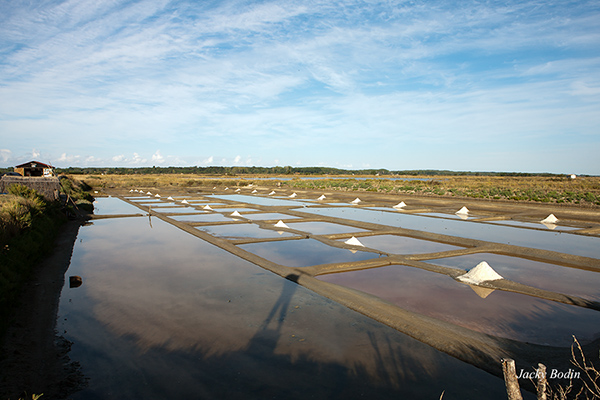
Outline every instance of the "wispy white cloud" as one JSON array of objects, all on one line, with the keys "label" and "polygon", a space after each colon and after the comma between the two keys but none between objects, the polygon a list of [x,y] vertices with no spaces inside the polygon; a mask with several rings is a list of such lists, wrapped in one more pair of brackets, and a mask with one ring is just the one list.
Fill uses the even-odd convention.
[{"label": "wispy white cloud", "polygon": [[[447,143],[460,143],[478,154],[519,136],[556,144],[562,134],[573,139],[597,137],[600,97],[598,8],[591,2],[549,4],[530,1],[448,3],[443,1],[416,2],[302,1],[201,2],[154,0],[141,2],[109,1],[58,1],[0,6],[0,130],[4,147],[14,155],[30,151],[17,137],[30,137],[48,158],[59,162],[102,163],[127,165],[205,163],[250,163],[317,164],[324,162],[344,166],[362,150],[362,165],[403,168],[394,158],[377,156],[381,142],[385,153],[397,146],[416,155],[426,145],[429,152],[444,153]],[[561,157],[561,163],[578,163],[576,154]],[[67,156],[90,153],[92,147],[96,156]],[[600,164],[592,162],[591,170],[600,171]],[[2,156],[3,164],[16,157]]]}]

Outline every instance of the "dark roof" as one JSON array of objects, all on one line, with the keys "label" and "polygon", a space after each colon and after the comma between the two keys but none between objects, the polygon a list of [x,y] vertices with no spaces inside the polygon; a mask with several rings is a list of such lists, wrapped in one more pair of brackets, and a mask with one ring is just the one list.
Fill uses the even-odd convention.
[{"label": "dark roof", "polygon": [[20,165],[18,165],[14,168],[19,168],[34,167],[33,164],[35,164],[35,167],[48,168],[54,168],[50,165],[47,165],[47,164],[36,161],[31,161]]}]

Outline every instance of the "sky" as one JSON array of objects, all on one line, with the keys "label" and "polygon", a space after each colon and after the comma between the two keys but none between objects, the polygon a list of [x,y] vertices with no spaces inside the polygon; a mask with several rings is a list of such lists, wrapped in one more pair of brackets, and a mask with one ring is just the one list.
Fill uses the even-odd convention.
[{"label": "sky", "polygon": [[352,169],[384,168],[392,170],[435,169],[467,171],[544,172],[600,175],[600,1],[564,1],[316,0],[273,1],[115,0],[0,0],[0,168],[35,160],[59,167],[226,166],[322,166]]}]

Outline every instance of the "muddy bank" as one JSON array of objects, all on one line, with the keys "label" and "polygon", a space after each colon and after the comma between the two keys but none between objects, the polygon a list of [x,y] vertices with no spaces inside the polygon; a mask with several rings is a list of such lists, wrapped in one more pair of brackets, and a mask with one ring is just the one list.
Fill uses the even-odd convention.
[{"label": "muddy bank", "polygon": [[55,242],[53,253],[35,268],[32,279],[24,287],[12,323],[3,340],[0,356],[0,399],[16,399],[20,396],[44,393],[43,399],[63,399],[80,388],[85,382],[76,363],[71,362],[68,356],[70,345],[55,329],[59,299],[79,229],[85,218],[81,217],[76,220],[66,222],[61,228],[61,232]]}]

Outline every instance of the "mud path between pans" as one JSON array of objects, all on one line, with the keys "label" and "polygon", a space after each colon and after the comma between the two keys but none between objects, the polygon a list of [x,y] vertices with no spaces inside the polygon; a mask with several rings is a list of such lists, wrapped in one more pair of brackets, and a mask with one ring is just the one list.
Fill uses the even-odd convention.
[{"label": "mud path between pans", "polygon": [[[500,377],[502,373],[500,359],[512,358],[520,365],[533,366],[540,362],[569,369],[572,348],[537,345],[485,334],[444,321],[407,310],[365,293],[315,279],[318,274],[380,267],[394,263],[429,270],[455,278],[465,271],[419,262],[418,257],[387,254],[385,258],[347,263],[326,264],[302,268],[292,268],[275,263],[242,249],[237,245],[258,242],[264,242],[271,239],[226,239],[214,236],[195,227],[210,224],[188,223],[174,219],[166,208],[156,213],[159,204],[144,205],[126,198],[127,193],[112,193],[151,215],[242,258],[410,336],[439,350]],[[267,206],[249,202],[231,200],[231,193],[212,189],[204,192],[194,191],[191,197],[206,198],[211,195],[227,195],[226,199],[212,198],[228,207],[249,207],[263,213],[281,213],[305,218],[301,221],[316,221],[342,224],[372,231],[364,234],[395,234],[467,247],[463,250],[455,250],[454,255],[490,252],[561,264],[573,268],[600,271],[600,260],[593,258],[451,236],[307,213],[297,206]],[[539,221],[558,207],[503,202],[422,198],[401,196],[413,205],[413,212],[427,212],[457,210],[466,203],[474,214],[479,214],[482,219],[508,219],[516,217]],[[503,279],[495,282],[486,282],[480,286],[491,289],[509,291],[600,311],[600,303],[540,289]],[[599,226],[600,214],[593,210],[559,207],[561,216],[586,234]],[[349,235],[314,235],[288,228],[276,228],[300,235],[285,240],[312,238],[332,246],[350,249],[354,247],[334,239],[349,238]],[[360,193],[362,207],[392,206],[398,202],[398,196],[372,195]],[[329,201],[349,203],[356,197],[357,193],[325,193]],[[600,339],[583,346],[586,353],[597,356]],[[297,191],[298,198],[315,199],[322,193]],[[161,193],[161,200],[166,200],[166,196],[182,195],[181,191],[168,193],[160,189],[149,189]],[[274,221],[252,221],[262,228],[271,229]],[[226,225],[230,222],[211,222],[210,225]],[[288,197],[290,193],[278,192],[280,196]],[[262,197],[269,197],[265,192]]]}]

